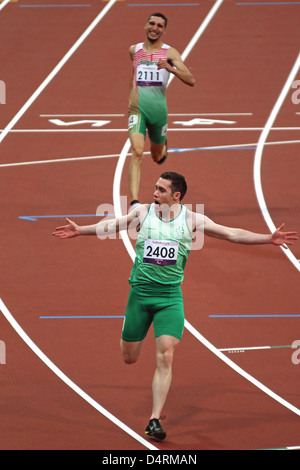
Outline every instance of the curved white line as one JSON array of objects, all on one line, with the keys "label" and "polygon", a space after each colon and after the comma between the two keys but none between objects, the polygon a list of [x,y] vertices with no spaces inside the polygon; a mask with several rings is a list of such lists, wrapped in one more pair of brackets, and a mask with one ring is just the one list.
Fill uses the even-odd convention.
[{"label": "curved white line", "polygon": [[[295,77],[300,67],[300,53],[283,88],[271,113],[261,134],[255,154],[254,165],[254,181],[256,194],[261,211],[266,223],[272,233],[276,230],[276,228],[271,217],[266,204],[263,192],[261,178],[261,165],[263,149],[266,144],[266,140],[269,133],[281,107],[287,95],[290,90]],[[289,249],[280,248],[289,259],[299,272],[300,270],[300,263]]]},{"label": "curved white line", "polygon": [[140,436],[99,404],[73,382],[46,356],[28,336],[17,322],[1,299],[0,300],[0,310],[17,333],[30,348],[45,364],[56,375],[67,385],[87,402],[104,416],[147,448],[152,450],[156,450],[158,449]]},{"label": "curved white line", "polygon": [[[185,319],[185,328],[197,339],[220,359],[251,383],[275,400],[279,403],[287,408],[291,411],[300,416],[300,410],[285,400],[253,377],[238,366],[215,347],[205,338]],[[121,152],[114,176],[113,189],[113,199],[116,217],[122,216],[122,212],[120,198],[120,189],[122,172],[126,158],[130,148],[130,142],[128,138]],[[134,263],[135,256],[135,252],[128,235],[127,230],[119,233],[120,234],[128,253]],[[218,2],[218,6],[220,6],[222,2]],[[188,50],[190,51],[189,45]]]}]

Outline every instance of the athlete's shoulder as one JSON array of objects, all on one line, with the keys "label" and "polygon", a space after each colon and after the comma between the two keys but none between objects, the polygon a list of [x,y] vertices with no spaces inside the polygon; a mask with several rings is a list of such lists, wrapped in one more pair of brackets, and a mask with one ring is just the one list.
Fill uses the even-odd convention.
[{"label": "athlete's shoulder", "polygon": [[190,227],[191,232],[194,232],[202,227],[204,222],[204,213],[200,211],[195,212],[189,209],[188,207],[184,206],[186,209],[186,219],[189,229]]},{"label": "athlete's shoulder", "polygon": [[137,44],[134,44],[130,46],[129,49],[129,54],[131,58],[133,58],[135,53],[136,45]]},{"label": "athlete's shoulder", "polygon": [[142,42],[140,43],[134,44],[130,46],[129,50],[129,54],[132,59],[133,59],[135,54],[139,51],[143,49],[143,44]]},{"label": "athlete's shoulder", "polygon": [[168,57],[172,58],[176,58],[180,57],[180,55],[179,51],[175,48],[171,46],[169,46],[167,52]]}]

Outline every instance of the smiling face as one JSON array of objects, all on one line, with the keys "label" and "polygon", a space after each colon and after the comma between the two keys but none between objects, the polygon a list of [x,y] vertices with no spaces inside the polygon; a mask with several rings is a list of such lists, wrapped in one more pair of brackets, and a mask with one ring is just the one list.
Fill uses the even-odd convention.
[{"label": "smiling face", "polygon": [[165,32],[166,27],[164,18],[159,17],[155,16],[151,16],[148,20],[145,27],[146,32],[146,36],[149,41],[153,43],[159,41]]}]

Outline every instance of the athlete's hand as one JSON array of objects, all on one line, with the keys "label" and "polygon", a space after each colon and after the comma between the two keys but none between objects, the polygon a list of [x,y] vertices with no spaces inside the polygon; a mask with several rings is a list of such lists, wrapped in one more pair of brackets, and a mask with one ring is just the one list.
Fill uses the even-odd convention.
[{"label": "athlete's hand", "polygon": [[288,248],[287,245],[293,245],[293,240],[298,240],[297,233],[298,232],[284,232],[282,231],[285,225],[284,222],[272,235],[272,242],[274,245],[281,246],[286,249]]},{"label": "athlete's hand", "polygon": [[157,68],[158,70],[163,69],[165,69],[170,72],[174,69],[173,68],[168,61],[160,59],[157,63]]},{"label": "athlete's hand", "polygon": [[64,226],[57,227],[53,233],[51,234],[54,236],[60,238],[70,238],[75,237],[79,235],[79,226],[74,222],[67,218],[66,219],[68,223],[68,224]]}]

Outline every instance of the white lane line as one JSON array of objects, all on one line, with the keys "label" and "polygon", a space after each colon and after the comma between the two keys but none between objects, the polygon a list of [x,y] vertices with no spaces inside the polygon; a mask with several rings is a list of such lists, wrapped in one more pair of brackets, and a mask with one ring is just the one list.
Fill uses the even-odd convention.
[{"label": "white lane line", "polygon": [[[261,166],[263,150],[269,133],[273,129],[272,127],[284,101],[290,91],[291,86],[300,67],[300,54],[299,54],[295,63],[281,92],[270,115],[260,136],[255,154],[254,163],[254,181],[255,189],[260,209],[267,225],[272,233],[277,230],[268,210],[263,193],[261,177]],[[284,253],[289,259],[300,273],[300,264],[289,248],[285,249],[280,247]]]},{"label": "white lane line", "polygon": [[277,394],[246,372],[232,361],[224,354],[220,351],[207,340],[187,321],[185,321],[185,326],[188,330],[193,335],[204,345],[218,357],[236,372],[238,373],[251,383],[282,405],[299,416],[300,416],[300,409],[299,409],[285,400]]},{"label": "white lane line", "polygon": [[42,361],[48,368],[75,392],[94,408],[113,423],[147,448],[153,450],[159,450],[131,429],[108,411],[82,390],[59,369],[37,346],[29,337],[17,322],[0,297],[0,310],[17,333],[30,348]]},{"label": "white lane line", "polygon": [[0,11],[7,5],[10,3],[10,0],[3,0],[3,1],[0,5]]},{"label": "white lane line", "polygon": [[95,160],[107,158],[112,158],[119,157],[119,154],[113,154],[109,155],[93,156],[77,157],[73,157],[63,158],[44,160],[35,161],[19,162],[14,163],[0,164],[0,168],[20,166],[33,165],[52,163],[68,162],[73,161],[91,160]]},{"label": "white lane line", "polygon": [[[300,416],[300,410],[275,393],[242,369],[227,357],[207,340],[185,319],[185,328],[197,339],[212,352],[236,372],[238,373],[254,385],[279,403],[287,408],[296,414]],[[127,139],[119,158],[115,173],[113,185],[113,198],[116,217],[122,216],[122,212],[120,198],[120,190],[122,173],[126,158],[130,148],[130,141]],[[122,231],[120,234],[124,244],[133,262],[135,258],[135,252],[128,235],[127,231]],[[222,2],[217,2],[219,7]],[[191,50],[189,46],[187,50]]]},{"label": "white lane line", "polygon": [[[96,160],[108,158],[115,158],[121,156],[118,154],[110,154],[106,155],[102,155],[78,157],[72,157],[51,159],[45,160],[31,161],[6,163],[0,164],[0,168],[11,167],[23,166],[30,165],[35,165],[53,163],[60,163],[67,162]],[[241,144],[225,145],[205,147],[193,148],[189,148],[169,149],[169,153],[177,153],[190,152],[200,150],[222,150],[240,148],[255,147],[257,146],[257,142],[255,143]],[[268,142],[264,145],[282,145],[300,143],[300,140],[293,140],[289,141],[280,141]],[[148,151],[143,153],[146,155],[151,153]],[[131,153],[128,153],[127,156],[131,155]]]},{"label": "white lane line", "polygon": [[[200,26],[182,54],[182,58],[184,62],[185,61],[191,51],[212,20],[215,15],[222,4],[224,0],[218,0],[211,9],[206,17]],[[169,78],[168,86],[169,86],[175,76],[171,74],[170,80]]]},{"label": "white lane line", "polygon": [[107,4],[84,32],[65,55],[52,71],[37,89],[23,106],[0,134],[0,144],[7,135],[32,104],[62,68],[74,53],[85,40],[103,18],[108,12],[116,2],[118,0],[110,0],[108,4]]},{"label": "white lane line", "polygon": [[[75,133],[78,132],[89,133],[121,132],[128,133],[128,128],[101,129],[97,129],[90,127],[92,128],[72,129],[49,129],[12,129],[8,130],[6,128],[0,131],[8,133],[62,133],[71,132]],[[228,128],[229,127],[223,128],[218,127],[212,128],[199,128],[184,127],[180,128],[168,128],[168,132],[206,132],[217,131],[226,132],[243,131],[241,132],[250,131],[261,131],[265,128],[259,127],[236,128],[232,127]],[[299,131],[300,127],[274,127],[270,130],[275,131]]]},{"label": "white lane line", "polygon": [[41,114],[40,117],[123,117],[126,115],[124,114]]},{"label": "white lane line", "polygon": [[222,352],[238,351],[255,350],[260,350],[271,349],[271,346],[263,346],[259,347],[249,347],[231,348],[227,348],[217,349]]}]

